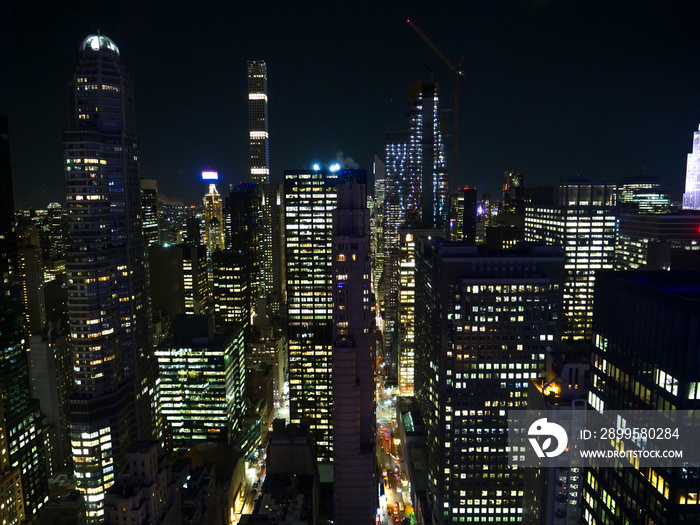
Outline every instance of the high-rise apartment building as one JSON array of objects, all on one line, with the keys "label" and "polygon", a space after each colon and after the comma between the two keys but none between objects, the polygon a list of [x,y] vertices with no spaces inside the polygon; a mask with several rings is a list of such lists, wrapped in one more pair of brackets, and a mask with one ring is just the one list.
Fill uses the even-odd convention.
[{"label": "high-rise apartment building", "polygon": [[103,34],[87,36],[80,45],[78,63],[71,82],[71,109],[69,126],[64,135],[64,164],[70,235],[66,264],[74,390],[70,405],[71,438],[74,457],[74,472],[78,488],[85,493],[88,523],[101,523],[104,518],[104,491],[114,483],[115,470],[137,437],[148,439],[153,436],[153,410],[151,397],[154,393],[152,350],[149,346],[147,272],[142,230],[138,159],[132,85],[115,43]]},{"label": "high-rise apartment building", "polygon": [[427,464],[433,523],[485,522],[504,523],[522,522],[523,471],[510,468],[507,453],[507,411],[527,407],[528,380],[540,376],[548,346],[557,345],[560,335],[559,321],[564,278],[564,256],[558,247],[539,246],[490,254],[476,246],[420,237],[416,248],[416,397],[420,404],[426,428]]},{"label": "high-rise apartment building", "polygon": [[686,179],[685,186],[685,191],[683,195],[683,209],[700,209],[700,126],[699,130],[694,132],[692,152],[688,154],[687,161]]},{"label": "high-rise apartment building", "polygon": [[285,171],[285,224],[287,279],[290,418],[292,423],[306,422],[317,445],[317,453],[320,460],[331,461],[333,448],[332,437],[332,320],[333,316],[332,261],[332,213],[337,205],[337,185],[341,182],[366,184],[366,172],[362,170],[342,170],[312,169],[308,170]]},{"label": "high-rise apartment building", "polygon": [[370,525],[375,522],[377,505],[377,459],[375,447],[376,422],[375,411],[375,316],[371,285],[371,251],[369,233],[370,218],[366,203],[366,183],[338,184],[337,208],[333,213],[332,259],[333,283],[333,355],[332,360],[334,502],[335,524]]},{"label": "high-rise apartment building", "polygon": [[[600,412],[624,410],[698,410],[700,406],[700,374],[697,349],[700,345],[700,275],[697,271],[689,272],[660,271],[656,272],[601,272],[596,276],[593,328],[592,382],[588,399],[589,404]],[[696,466],[689,465],[685,468],[637,467],[623,460],[616,467],[587,469],[583,482],[583,524],[615,523],[645,523],[663,525],[682,523],[700,523],[700,473]]]},{"label": "high-rise apartment building", "polygon": [[151,179],[140,179],[142,209],[143,231],[144,241],[147,246],[152,246],[160,244],[160,229],[159,224],[158,201],[157,180]]},{"label": "high-rise apartment building", "polygon": [[0,479],[5,483],[1,486],[0,497],[8,506],[8,514],[32,520],[48,498],[48,491],[44,451],[44,428],[38,400],[31,398],[26,348],[20,276],[14,222],[14,205],[11,169],[8,125],[6,117],[0,115],[0,298],[0,347],[2,351],[0,355],[0,437],[3,441],[0,451]]},{"label": "high-rise apartment building", "polygon": [[617,188],[615,184],[603,183],[592,183],[583,178],[577,178],[552,185],[533,186],[524,188],[525,200],[525,241],[560,245],[564,250],[567,258],[566,277],[563,294],[563,306],[566,319],[564,337],[571,340],[591,339],[593,292],[596,271],[603,269],[614,268],[617,215]]},{"label": "high-rise apartment building", "polygon": [[175,450],[187,450],[203,441],[226,441],[240,431],[245,410],[245,362],[243,332],[241,325],[234,325],[218,331],[214,331],[213,318],[209,316],[182,316],[173,325],[173,336],[156,347],[160,382],[159,391],[160,414],[172,433],[172,445]]},{"label": "high-rise apartment building", "polygon": [[268,116],[267,71],[265,60],[250,60],[247,62],[248,90],[249,125],[251,179],[255,184],[270,183],[269,149]]}]

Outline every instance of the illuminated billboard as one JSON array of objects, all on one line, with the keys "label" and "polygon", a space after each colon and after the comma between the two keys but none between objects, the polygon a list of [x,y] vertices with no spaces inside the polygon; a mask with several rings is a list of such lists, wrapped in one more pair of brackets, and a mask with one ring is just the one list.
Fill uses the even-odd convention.
[{"label": "illuminated billboard", "polygon": [[202,180],[213,181],[211,180],[215,181],[218,180],[218,173],[217,171],[205,170],[207,171],[202,171],[201,176],[202,176]]}]

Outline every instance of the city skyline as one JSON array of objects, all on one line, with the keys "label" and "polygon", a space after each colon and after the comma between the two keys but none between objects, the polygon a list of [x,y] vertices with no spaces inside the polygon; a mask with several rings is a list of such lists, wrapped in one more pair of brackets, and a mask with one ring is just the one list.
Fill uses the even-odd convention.
[{"label": "city skyline", "polygon": [[[299,9],[209,6],[189,13],[183,4],[137,6],[121,12],[105,5],[86,10],[47,5],[39,17],[26,6],[3,3],[0,69],[9,81],[0,86],[0,112],[9,115],[17,205],[39,207],[62,200],[60,137],[68,122],[64,95],[76,41],[98,28],[120,47],[133,78],[142,176],[158,180],[161,195],[176,200],[203,192],[196,175],[207,165],[219,170],[224,182],[249,182],[246,59],[264,59],[269,65],[270,110],[275,116],[270,125],[271,182],[282,182],[282,171],[350,157],[346,167],[369,168],[373,155],[382,155],[384,133],[405,125],[408,83],[430,79],[431,70],[440,80],[443,105],[449,111],[453,98],[451,71],[405,22],[410,16],[455,64],[464,56],[460,116],[460,184],[476,185],[479,190],[497,193],[502,167],[526,174],[531,183],[554,182],[577,173],[600,181],[618,181],[643,171],[660,179],[675,201],[682,197],[687,156],[700,115],[692,88],[700,82],[700,73],[690,67],[700,36],[693,32],[692,21],[698,7],[688,2],[672,5],[619,3],[594,7],[583,2],[522,2],[493,5],[476,2],[446,5],[437,10],[418,4],[387,3],[374,7],[362,2],[332,7],[312,2]],[[451,112],[445,112],[447,130],[451,130]],[[352,78],[362,79],[366,86],[359,90]],[[451,156],[452,146],[448,136],[445,148]]]}]

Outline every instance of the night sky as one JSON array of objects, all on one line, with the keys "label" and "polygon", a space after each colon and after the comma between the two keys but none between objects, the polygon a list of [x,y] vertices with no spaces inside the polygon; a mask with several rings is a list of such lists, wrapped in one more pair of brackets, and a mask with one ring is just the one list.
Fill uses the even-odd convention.
[{"label": "night sky", "polygon": [[[207,166],[218,169],[224,182],[248,181],[246,59],[266,59],[268,66],[272,182],[281,182],[283,171],[333,161],[342,154],[370,171],[373,155],[383,156],[384,133],[406,124],[408,82],[438,76],[445,109],[453,106],[453,76],[448,68],[405,22],[408,16],[456,63],[464,56],[460,101],[460,182],[498,195],[502,166],[523,173],[527,183],[554,181],[577,173],[597,181],[618,181],[641,172],[660,178],[675,199],[680,199],[684,184],[686,159],[700,119],[700,2],[597,0],[337,2],[296,1],[205,2],[143,1],[80,2],[73,0],[49,2],[0,0],[0,112],[9,116],[16,205],[42,207],[53,201],[63,202],[62,133],[68,122],[69,84],[82,38],[98,30],[115,41],[134,84],[142,177],[158,179],[161,195],[189,203],[199,202],[204,190],[197,174]],[[452,128],[452,113],[446,113],[448,130]]]}]

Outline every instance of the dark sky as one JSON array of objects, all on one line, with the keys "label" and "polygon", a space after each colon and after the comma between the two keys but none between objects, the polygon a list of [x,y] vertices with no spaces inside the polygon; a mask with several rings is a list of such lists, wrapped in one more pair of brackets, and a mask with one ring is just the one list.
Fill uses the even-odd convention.
[{"label": "dark sky", "polygon": [[[127,0],[104,2],[0,0],[0,113],[8,114],[17,206],[43,206],[52,201],[64,202],[61,143],[68,116],[68,86],[82,38],[98,29],[114,40],[134,83],[142,177],[158,179],[161,194],[189,202],[200,201],[203,189],[197,173],[207,166],[218,168],[225,182],[248,181],[246,59],[265,59],[268,63],[272,180],[281,182],[283,171],[335,160],[340,151],[370,171],[372,156],[382,155],[384,132],[406,124],[408,83],[436,73],[442,83],[444,107],[453,107],[453,74],[404,21],[410,16],[455,63],[464,55],[460,101],[460,183],[498,194],[502,165],[525,174],[526,182],[547,182],[577,174],[599,181],[615,181],[644,172],[661,179],[677,200],[683,191],[686,157],[700,119],[700,3],[695,1],[595,0],[450,1],[334,2],[277,0],[201,2]],[[451,113],[445,115],[451,129]]]}]

